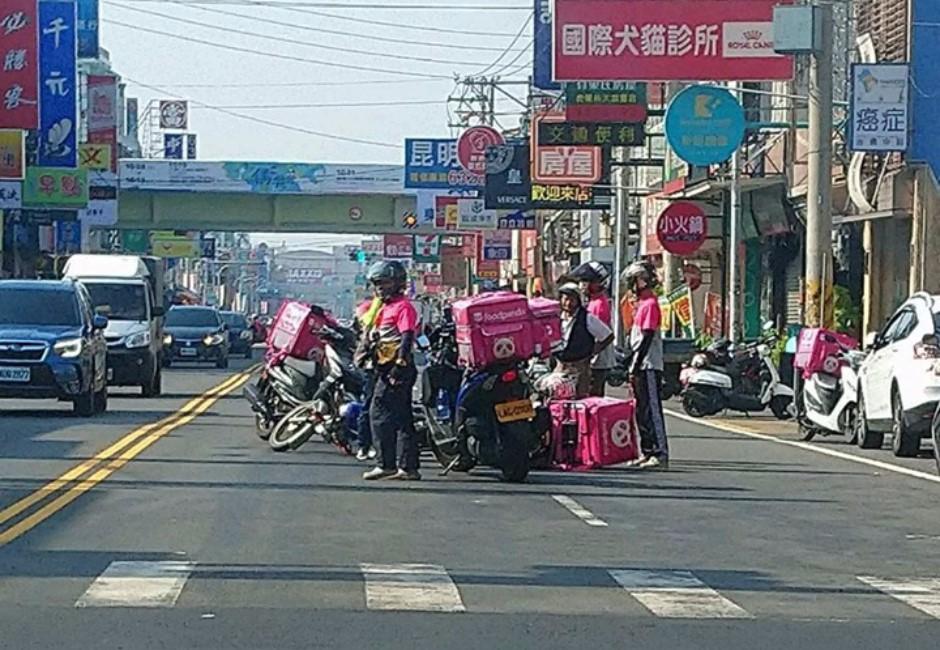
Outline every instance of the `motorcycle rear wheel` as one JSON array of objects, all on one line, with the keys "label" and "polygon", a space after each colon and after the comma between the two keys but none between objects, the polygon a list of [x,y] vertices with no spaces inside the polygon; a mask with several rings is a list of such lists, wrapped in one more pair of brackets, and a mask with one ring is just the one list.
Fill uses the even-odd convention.
[{"label": "motorcycle rear wheel", "polygon": [[307,441],[315,433],[315,423],[310,419],[311,405],[307,404],[301,404],[293,409],[280,419],[273,429],[269,438],[269,444],[274,451],[295,450]]},{"label": "motorcycle rear wheel", "polygon": [[720,411],[713,402],[714,400],[706,393],[693,388],[685,391],[682,396],[682,403],[683,409],[688,416],[695,418],[701,418],[716,414]]},{"label": "motorcycle rear wheel", "polygon": [[500,434],[500,468],[502,480],[513,483],[524,483],[529,473],[530,465],[529,448],[528,441],[530,429],[529,423],[515,423],[502,426]]}]

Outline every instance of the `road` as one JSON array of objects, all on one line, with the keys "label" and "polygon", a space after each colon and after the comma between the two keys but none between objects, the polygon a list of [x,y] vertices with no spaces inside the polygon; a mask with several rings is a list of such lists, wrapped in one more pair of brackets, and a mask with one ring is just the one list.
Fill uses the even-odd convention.
[{"label": "road", "polygon": [[935,482],[670,417],[673,459],[669,472],[647,473],[613,470],[579,474],[537,473],[524,485],[501,484],[490,471],[441,478],[429,461],[421,483],[363,483],[360,464],[314,441],[294,453],[277,455],[257,438],[240,393],[245,363],[230,370],[172,368],[166,375],[166,396],[147,400],[115,389],[107,416],[93,420],[74,419],[64,405],[0,403],[0,648],[356,648],[373,647],[525,650],[555,648],[820,648],[833,649],[934,648],[940,635],[940,526]]}]

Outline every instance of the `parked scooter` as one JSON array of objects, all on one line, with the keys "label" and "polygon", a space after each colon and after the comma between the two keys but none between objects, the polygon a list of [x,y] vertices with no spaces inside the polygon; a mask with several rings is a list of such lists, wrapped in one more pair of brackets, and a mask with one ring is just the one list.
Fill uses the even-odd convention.
[{"label": "parked scooter", "polygon": [[856,422],[859,378],[858,371],[867,354],[857,350],[857,341],[843,334],[838,334],[822,330],[813,330],[813,334],[807,337],[820,340],[814,345],[823,352],[817,356],[818,362],[802,365],[797,369],[798,377],[795,402],[800,438],[806,442],[818,435],[842,435],[846,442],[853,444],[857,437]]},{"label": "parked scooter", "polygon": [[779,371],[771,358],[771,349],[769,343],[772,339],[767,339],[735,351],[727,365],[711,365],[713,359],[706,353],[696,354],[681,374],[683,410],[689,415],[696,418],[711,416],[726,410],[750,413],[764,411],[768,406],[778,419],[785,420],[793,416],[793,389],[782,382]]}]

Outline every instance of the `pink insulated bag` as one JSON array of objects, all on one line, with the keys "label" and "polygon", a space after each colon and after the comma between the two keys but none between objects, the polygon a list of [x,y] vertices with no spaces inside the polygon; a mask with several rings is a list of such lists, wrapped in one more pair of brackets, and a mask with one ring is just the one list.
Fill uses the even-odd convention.
[{"label": "pink insulated bag", "polygon": [[319,360],[323,355],[325,348],[324,342],[315,332],[317,326],[325,322],[324,318],[312,313],[310,305],[297,301],[288,301],[282,304],[276,315],[267,341],[270,348],[284,352],[292,357],[307,360]]},{"label": "pink insulated bag", "polygon": [[530,322],[531,318],[526,298],[517,294],[506,292],[495,292],[472,297],[454,303],[453,308],[459,362],[473,368],[482,368],[497,362],[529,359],[534,353],[534,344]]},{"label": "pink insulated bag", "polygon": [[635,422],[635,400],[620,400],[609,398],[592,397],[576,401],[558,401],[550,404],[552,422],[553,452],[553,465],[563,470],[589,469],[620,464],[640,457],[637,430]]},{"label": "pink insulated bag", "polygon": [[805,328],[800,331],[794,363],[795,368],[803,371],[803,377],[808,378],[823,368],[828,357],[838,355],[842,348],[853,349],[858,348],[858,343],[853,337],[819,328]]},{"label": "pink insulated bag", "polygon": [[533,298],[528,301],[529,310],[532,316],[532,329],[535,353],[542,358],[550,357],[553,349],[561,344],[563,340],[561,331],[560,308],[560,302],[544,298]]}]

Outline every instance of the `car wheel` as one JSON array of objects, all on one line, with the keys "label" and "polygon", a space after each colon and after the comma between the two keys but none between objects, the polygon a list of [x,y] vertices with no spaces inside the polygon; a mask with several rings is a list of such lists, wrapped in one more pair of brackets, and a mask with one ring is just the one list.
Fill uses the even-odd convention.
[{"label": "car wheel", "polygon": [[163,360],[162,364],[164,368],[170,368],[172,364],[172,360],[169,356],[165,356]]},{"label": "car wheel", "polygon": [[940,406],[938,406],[931,422],[931,436],[933,444],[933,453],[939,474],[940,472]]},{"label": "car wheel", "polygon": [[148,398],[156,397],[162,394],[162,371],[160,367],[158,367],[148,382],[142,385],[142,393],[143,397]]},{"label": "car wheel", "polygon": [[896,457],[912,457],[918,455],[920,448],[920,437],[918,433],[912,432],[905,419],[903,405],[897,387],[892,390],[892,435],[892,451]]},{"label": "car wheel", "polygon": [[883,432],[876,432],[871,430],[868,423],[863,395],[860,390],[859,393],[856,421],[856,443],[860,449],[878,449],[882,447],[884,436]]},{"label": "car wheel", "polygon": [[249,346],[245,353],[245,358],[249,360],[253,359],[253,351],[252,347]]},{"label": "car wheel", "polygon": [[85,418],[94,416],[96,409],[96,394],[94,388],[94,381],[90,382],[87,390],[73,400],[73,411],[75,415]]},{"label": "car wheel", "polygon": [[94,394],[94,410],[95,414],[101,414],[107,412],[108,402],[108,393],[107,384],[104,384],[99,391]]}]

